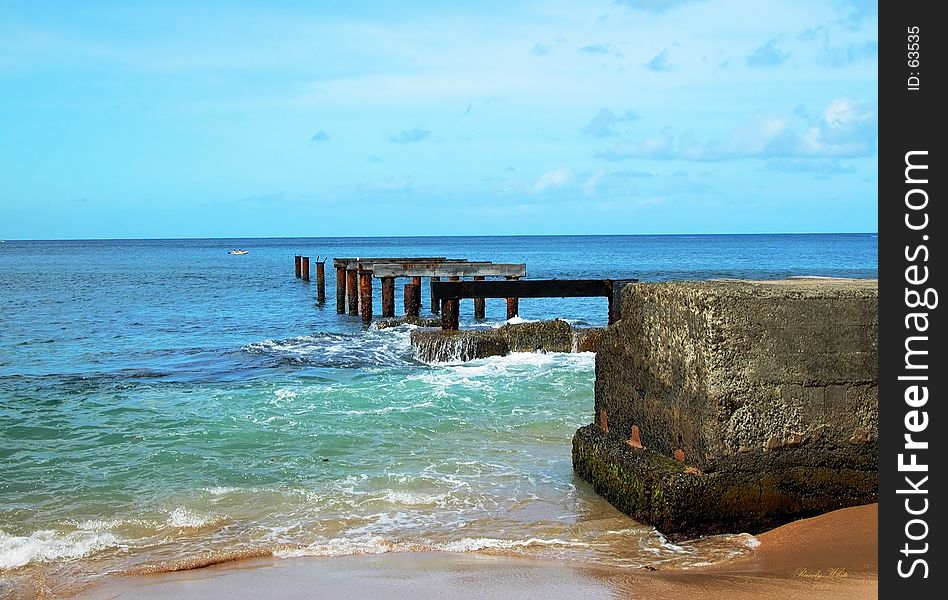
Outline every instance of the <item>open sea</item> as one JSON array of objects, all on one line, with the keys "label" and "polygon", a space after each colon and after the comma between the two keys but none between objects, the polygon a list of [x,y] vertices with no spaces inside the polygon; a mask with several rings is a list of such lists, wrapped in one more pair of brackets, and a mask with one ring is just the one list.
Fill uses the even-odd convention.
[{"label": "open sea", "polygon": [[[327,264],[327,304],[315,305],[315,285],[293,277],[293,254],[316,256],[436,256],[525,263],[530,278],[638,278],[644,280],[731,278],[771,279],[805,275],[869,278],[878,276],[876,234],[738,235],[147,240],[143,241],[7,241],[0,244],[0,597],[64,594],[113,575],[174,569],[249,556],[321,556],[420,550],[496,553],[633,567],[697,566],[747,552],[756,540],[739,532],[676,544],[613,509],[571,473],[570,440],[575,428],[593,421],[594,354],[516,354],[456,364],[423,364],[412,355],[408,327],[363,330],[359,318],[335,314],[335,271]],[[604,325],[606,299],[520,300],[523,319],[563,318],[577,324]],[[487,300],[488,325],[502,325],[505,302]],[[461,306],[462,327],[472,325],[472,302]],[[237,246],[251,252],[241,257],[226,254]],[[427,286],[423,295],[423,315],[429,308]]]}]

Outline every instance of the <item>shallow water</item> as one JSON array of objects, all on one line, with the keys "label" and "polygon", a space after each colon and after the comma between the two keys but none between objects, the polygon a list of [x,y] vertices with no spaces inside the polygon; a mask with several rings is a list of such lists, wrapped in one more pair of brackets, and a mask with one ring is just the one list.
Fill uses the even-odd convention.
[{"label": "shallow water", "polygon": [[[677,279],[723,277],[776,278],[797,275],[876,277],[875,235],[800,236],[657,236],[532,238],[424,238],[300,240],[200,240],[2,243],[0,249],[0,582],[0,593],[46,586],[53,591],[112,573],[185,565],[216,557],[275,553],[279,556],[326,555],[425,549],[490,552],[634,566],[668,564],[693,567],[743,552],[754,542],[748,535],[721,536],[675,545],[615,511],[571,474],[570,437],[577,427],[592,420],[594,355],[519,354],[458,364],[425,365],[413,358],[406,328],[364,331],[357,318],[334,314],[334,273],[327,269],[328,305],[315,306],[315,286],[293,278],[293,253],[315,256],[428,255],[527,263],[529,277]],[[581,324],[604,324],[605,299],[521,300],[523,318],[564,317]],[[503,302],[488,302],[488,321],[497,326],[503,316]],[[471,302],[464,302],[461,322],[470,324]],[[248,256],[227,256],[231,247],[249,248]]]}]

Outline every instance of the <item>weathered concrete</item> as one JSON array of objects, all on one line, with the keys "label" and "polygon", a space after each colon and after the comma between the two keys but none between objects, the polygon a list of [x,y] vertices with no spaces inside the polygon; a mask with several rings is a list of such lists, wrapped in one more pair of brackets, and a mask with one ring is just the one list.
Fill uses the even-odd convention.
[{"label": "weathered concrete", "polygon": [[561,320],[529,322],[503,325],[497,330],[505,340],[511,352],[532,352],[536,351],[553,352],[572,352],[572,330],[569,324]]},{"label": "weathered concrete", "polygon": [[496,330],[461,330],[419,329],[411,332],[411,342],[417,358],[424,362],[455,362],[472,360],[492,356],[502,356],[509,353],[509,349],[503,336]]},{"label": "weathered concrete", "polygon": [[[565,321],[553,320],[512,324],[507,324],[495,329],[462,330],[459,336],[457,331],[421,329],[411,332],[411,341],[417,357],[426,362],[462,361],[491,356],[502,356],[514,352],[562,352],[595,351],[589,342],[584,342],[580,350],[575,339],[591,339],[599,329],[574,329]],[[381,328],[398,325],[405,321],[395,320],[376,324]],[[439,325],[442,321],[430,318],[427,323]],[[412,322],[423,326],[424,318]]]},{"label": "weathered concrete", "polygon": [[574,328],[572,338],[572,352],[597,352],[606,329],[601,327],[594,328]]},{"label": "weathered concrete", "polygon": [[[771,282],[713,281],[630,285],[623,291],[621,319],[603,335],[596,361],[596,425],[581,429],[574,438],[574,469],[617,507],[673,536],[740,530],[755,532],[789,520],[876,499],[878,410],[877,393],[877,281],[797,279]],[[659,458],[677,455],[685,460],[674,469],[657,469]],[[634,450],[626,442],[636,425],[646,450]],[[687,467],[700,475],[679,472]]]}]

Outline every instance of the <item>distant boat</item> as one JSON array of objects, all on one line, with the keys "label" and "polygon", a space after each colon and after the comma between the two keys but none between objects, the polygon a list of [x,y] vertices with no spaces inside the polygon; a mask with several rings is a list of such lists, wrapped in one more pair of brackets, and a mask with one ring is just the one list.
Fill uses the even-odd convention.
[{"label": "distant boat", "polygon": [[248,250],[238,249],[234,249],[230,251],[229,250],[228,254],[233,255],[242,255],[247,254],[250,252]]}]

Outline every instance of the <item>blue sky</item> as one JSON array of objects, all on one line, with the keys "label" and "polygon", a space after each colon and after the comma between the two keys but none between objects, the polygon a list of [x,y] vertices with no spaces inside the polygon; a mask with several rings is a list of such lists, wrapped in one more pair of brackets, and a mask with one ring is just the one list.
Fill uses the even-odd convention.
[{"label": "blue sky", "polygon": [[53,2],[0,0],[0,239],[138,237],[789,232],[877,231],[877,3],[863,0],[654,0],[443,3],[385,2]]}]

